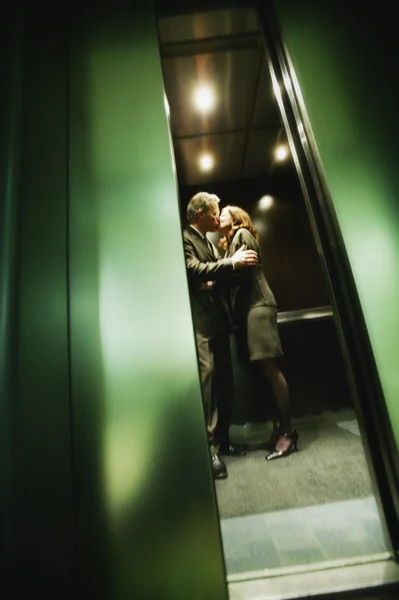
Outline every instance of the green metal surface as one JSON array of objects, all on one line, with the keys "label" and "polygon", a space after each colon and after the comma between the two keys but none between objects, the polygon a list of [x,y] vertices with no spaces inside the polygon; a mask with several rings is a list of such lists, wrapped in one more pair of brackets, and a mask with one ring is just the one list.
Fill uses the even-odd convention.
[{"label": "green metal surface", "polygon": [[[377,13],[367,18],[364,4],[355,1],[339,3],[328,0],[322,2],[281,0],[276,3],[279,20],[312,127],[359,295],[396,441],[399,442],[399,380],[397,367],[399,315],[397,300],[399,296],[399,215],[397,193],[399,184],[395,143],[398,131],[397,107],[392,94],[396,84],[393,65],[398,66],[397,53],[388,56],[375,34]],[[383,3],[378,5],[378,10],[384,11]]]},{"label": "green metal surface", "polygon": [[11,513],[10,526],[12,538],[8,556],[11,568],[10,597],[20,597],[26,589],[43,597],[71,598],[74,581],[72,477],[68,358],[66,217],[67,213],[67,144],[66,133],[67,111],[66,66],[65,58],[66,45],[64,36],[46,25],[32,22],[28,15],[25,32],[24,94],[19,184],[17,252],[16,295],[14,302],[16,357],[12,372],[14,393],[10,401],[10,419],[7,424],[10,443],[10,487],[6,490],[10,495]]},{"label": "green metal surface", "polygon": [[7,33],[2,39],[1,65],[0,122],[1,137],[0,142],[0,318],[0,533],[0,564],[6,569],[10,566],[12,537],[11,516],[11,437],[11,424],[12,406],[15,398],[16,320],[16,251],[18,222],[17,213],[22,131],[23,66],[24,51],[23,44],[23,24],[22,13],[14,3],[14,10],[9,12],[11,19],[7,23]]},{"label": "green metal surface", "polygon": [[227,594],[219,528],[207,446],[182,243],[177,193],[154,16],[150,9],[124,8],[116,1],[107,9],[89,11],[72,32],[73,45],[70,61],[69,176],[69,251],[71,366],[77,529],[77,560],[79,578],[88,597],[119,599],[143,598],[182,599],[224,599]]},{"label": "green metal surface", "polygon": [[10,501],[8,492],[10,485],[10,426],[9,422],[14,380],[11,373],[13,367],[15,331],[15,315],[14,311],[17,214],[16,208],[18,196],[19,162],[21,140],[23,63],[22,26],[22,15],[14,15],[14,27],[9,24],[8,33],[3,39],[1,59],[1,88],[3,92],[0,96],[0,128],[2,132],[0,144],[0,318],[0,530],[2,534],[0,538],[0,562],[4,565],[9,554],[10,533]]},{"label": "green metal surface", "polygon": [[[7,353],[15,341],[16,350],[2,368],[9,384],[2,389],[2,432],[6,433],[1,443],[2,488],[2,548],[1,581],[10,584],[10,598],[36,594],[42,598],[150,599],[226,599],[227,592],[218,518],[206,437],[182,242],[177,192],[154,15],[117,1],[106,9],[99,6],[68,25],[68,19],[45,22],[31,9],[26,16],[23,115],[19,115],[15,101],[12,124],[22,128],[20,169],[8,137],[2,149],[16,172],[7,206],[19,228],[6,249],[16,242],[16,266],[8,255],[3,257],[2,282],[15,279],[18,297],[4,319],[8,332],[2,348]],[[8,309],[13,295],[7,292]]]}]

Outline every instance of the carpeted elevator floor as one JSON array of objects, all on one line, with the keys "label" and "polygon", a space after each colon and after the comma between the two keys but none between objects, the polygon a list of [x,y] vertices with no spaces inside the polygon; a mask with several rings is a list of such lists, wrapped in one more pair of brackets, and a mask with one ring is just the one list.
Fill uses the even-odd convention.
[{"label": "carpeted elevator floor", "polygon": [[[356,420],[346,411],[296,421],[295,425],[299,434],[299,445],[300,451],[285,458],[269,462],[265,460],[265,450],[257,449],[251,451],[244,457],[224,457],[230,475],[227,479],[216,482],[220,518],[227,518],[320,504],[369,496],[372,492],[370,479]],[[244,438],[254,449],[269,436],[269,425],[253,424]],[[236,432],[232,431],[232,437],[243,439],[243,435],[237,428]]]},{"label": "carpeted elevator floor", "polygon": [[[229,575],[262,569],[291,568],[300,565],[364,556],[387,551],[357,424],[352,411],[342,411],[299,420],[295,422],[300,438],[300,451],[287,458],[269,462],[265,461],[265,449],[252,449],[246,457],[226,459],[229,475],[228,479],[216,482],[217,496],[227,571]],[[268,437],[269,428],[260,424],[232,429],[232,439],[246,440],[252,448],[259,448],[259,444]]]}]

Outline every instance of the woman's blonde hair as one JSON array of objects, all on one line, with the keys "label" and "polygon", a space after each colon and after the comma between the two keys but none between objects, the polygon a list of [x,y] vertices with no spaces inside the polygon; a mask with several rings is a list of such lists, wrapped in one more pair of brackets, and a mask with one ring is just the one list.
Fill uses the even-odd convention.
[{"label": "woman's blonde hair", "polygon": [[252,223],[252,221],[248,213],[240,207],[232,205],[229,205],[223,208],[228,211],[232,219],[232,228],[228,235],[221,239],[218,245],[226,250],[230,244],[237,230],[244,228],[250,231],[257,241],[259,240],[258,234]]}]

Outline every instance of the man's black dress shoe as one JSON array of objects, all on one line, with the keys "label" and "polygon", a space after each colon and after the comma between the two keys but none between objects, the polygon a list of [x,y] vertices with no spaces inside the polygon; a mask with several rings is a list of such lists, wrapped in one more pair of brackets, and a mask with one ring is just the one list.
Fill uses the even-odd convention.
[{"label": "man's black dress shoe", "polygon": [[211,457],[212,459],[212,468],[213,478],[216,479],[224,479],[228,477],[228,474],[227,469],[225,464],[222,460],[218,455],[217,453],[213,453]]},{"label": "man's black dress shoe", "polygon": [[247,448],[246,446],[241,444],[225,443],[221,443],[219,447],[219,453],[220,455],[229,456],[243,456],[247,454]]}]

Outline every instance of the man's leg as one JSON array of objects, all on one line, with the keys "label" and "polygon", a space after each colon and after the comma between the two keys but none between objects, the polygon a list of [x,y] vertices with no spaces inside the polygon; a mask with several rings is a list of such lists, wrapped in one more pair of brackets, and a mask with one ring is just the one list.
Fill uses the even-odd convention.
[{"label": "man's leg", "polygon": [[229,335],[226,333],[221,333],[213,337],[214,362],[214,366],[218,419],[215,434],[220,443],[219,448],[220,454],[238,456],[247,454],[244,446],[231,443],[229,433],[233,409],[234,393],[233,373],[232,366],[230,343]]},{"label": "man's leg", "polygon": [[214,374],[215,366],[213,347],[211,338],[196,333],[196,340],[203,402],[205,421],[208,437],[208,442],[211,456],[213,477],[216,479],[222,479],[228,477],[227,468],[216,452],[214,433],[218,417],[218,412],[216,404],[215,387]]}]

